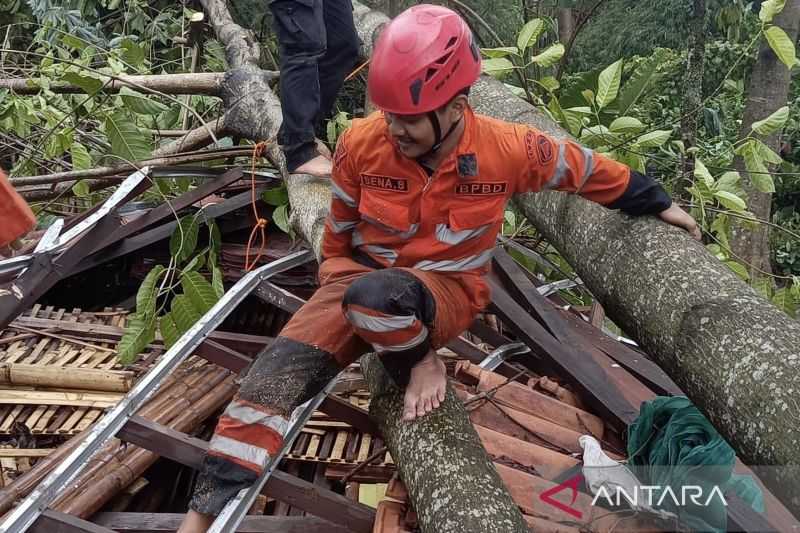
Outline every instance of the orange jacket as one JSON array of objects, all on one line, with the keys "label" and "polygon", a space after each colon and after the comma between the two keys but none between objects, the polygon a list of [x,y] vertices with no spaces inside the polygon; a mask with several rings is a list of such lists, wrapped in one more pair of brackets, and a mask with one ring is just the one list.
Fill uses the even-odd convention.
[{"label": "orange jacket", "polygon": [[27,233],[35,226],[36,219],[34,214],[26,202],[16,191],[8,180],[2,170],[0,170],[0,247],[6,246]]}]

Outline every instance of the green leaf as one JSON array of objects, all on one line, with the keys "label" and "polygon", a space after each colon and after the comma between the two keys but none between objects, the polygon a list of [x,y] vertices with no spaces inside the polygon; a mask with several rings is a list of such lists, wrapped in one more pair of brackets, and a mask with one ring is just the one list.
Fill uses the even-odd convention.
[{"label": "green leaf", "polygon": [[189,330],[202,316],[194,306],[186,295],[180,294],[173,298],[171,306],[171,314],[179,330],[182,334]]},{"label": "green leaf", "polygon": [[771,26],[765,30],[765,36],[770,46],[777,57],[790,69],[794,66],[797,61],[794,43],[790,39],[783,29],[777,26]]},{"label": "green leaf", "polygon": [[85,75],[74,72],[66,72],[61,76],[61,80],[65,82],[76,86],[80,88],[90,96],[98,92],[103,87],[103,82],[95,77],[89,75]]},{"label": "green leaf", "polygon": [[741,179],[739,172],[735,171],[729,171],[722,174],[715,184],[715,189],[718,191],[726,191],[735,194],[740,190],[739,184]]},{"label": "green leaf", "polygon": [[749,281],[750,277],[746,267],[740,263],[732,260],[724,261],[724,262],[732,271],[745,281]]},{"label": "green leaf", "polygon": [[783,160],[780,155],[776,153],[768,146],[759,139],[751,139],[753,148],[761,159],[766,162],[776,165],[781,164]]},{"label": "green leaf", "polygon": [[645,61],[636,69],[620,92],[617,101],[617,106],[620,114],[626,114],[631,108],[647,90],[651,86],[662,76],[658,69],[665,61],[668,51],[664,49],[657,49],[650,58]]},{"label": "green leaf", "polygon": [[498,76],[506,73],[513,69],[514,65],[507,58],[494,58],[482,61],[482,71],[487,74],[494,76]]},{"label": "green leaf", "polygon": [[586,144],[597,145],[613,140],[617,138],[615,134],[611,133],[607,127],[603,125],[595,125],[584,128],[580,138],[582,142]]},{"label": "green leaf", "polygon": [[547,91],[551,93],[559,89],[560,85],[559,81],[555,78],[551,76],[546,76],[536,81],[539,85],[543,87]]},{"label": "green leaf", "polygon": [[727,215],[720,213],[714,219],[711,225],[711,230],[716,236],[716,237],[726,249],[730,249],[729,237],[730,233],[730,219]]},{"label": "green leaf", "polygon": [[652,148],[661,146],[668,140],[672,133],[671,130],[655,130],[657,131],[650,132],[638,137],[635,144],[640,148]]},{"label": "green leaf", "polygon": [[105,130],[112,147],[112,153],[122,158],[127,161],[139,161],[147,159],[150,156],[152,144],[152,137],[139,129],[127,114],[118,111],[107,116],[105,122]]},{"label": "green leaf", "polygon": [[545,25],[542,19],[537,18],[529,21],[522,27],[518,35],[517,42],[517,47],[523,54],[526,49],[534,44],[545,29]]},{"label": "green leaf", "polygon": [[695,160],[694,177],[697,178],[702,179],[708,188],[713,188],[714,186],[715,180],[701,160],[697,159]]},{"label": "green leaf", "polygon": [[519,55],[519,49],[516,47],[499,47],[495,48],[482,48],[481,51],[487,58],[501,58],[506,57],[509,55]]},{"label": "green leaf", "polygon": [[205,250],[194,256],[186,266],[184,266],[182,270],[185,272],[189,272],[196,271],[203,267],[205,259]]},{"label": "green leaf", "polygon": [[288,234],[290,233],[290,230],[288,220],[288,204],[284,204],[277,207],[274,211],[272,215],[272,220],[279,229]]},{"label": "green leaf", "polygon": [[586,89],[580,92],[586,102],[591,105],[594,105],[595,101],[595,94],[592,90],[588,89]]},{"label": "green leaf", "polygon": [[182,262],[192,256],[196,248],[199,230],[199,224],[196,218],[192,213],[181,218],[170,238],[170,252],[172,256],[176,258],[178,262]]},{"label": "green leaf", "polygon": [[785,4],[785,0],[767,0],[761,3],[761,8],[759,14],[759,19],[765,23],[771,23],[774,17],[783,10]]},{"label": "green leaf", "polygon": [[532,57],[530,61],[542,67],[549,67],[558,62],[565,53],[565,49],[564,45],[560,43],[557,43],[550,46],[542,52]]},{"label": "green leaf", "polygon": [[774,182],[762,158],[763,152],[759,145],[759,141],[755,139],[750,139],[735,149],[735,152],[743,158],[751,181],[753,185],[757,190],[767,193],[775,192]]},{"label": "green leaf", "polygon": [[160,317],[159,323],[159,329],[166,348],[168,349],[178,341],[182,335],[177,326],[171,312],[169,312]]},{"label": "green leaf", "polygon": [[223,296],[225,291],[224,286],[224,279],[222,270],[216,265],[212,267],[212,286],[217,297],[220,298]]},{"label": "green leaf", "polygon": [[121,87],[119,93],[123,102],[127,108],[136,113],[146,115],[158,115],[169,110],[167,106],[127,87]]},{"label": "green leaf", "polygon": [[88,182],[85,180],[81,180],[77,182],[72,186],[72,191],[75,196],[79,198],[85,198],[89,196],[91,191]]},{"label": "green leaf", "polygon": [[163,265],[155,265],[148,273],[140,286],[136,296],[136,313],[143,318],[152,318],[156,313],[156,307],[158,284],[159,279],[166,269]]},{"label": "green leaf", "polygon": [[127,324],[122,338],[117,346],[117,357],[121,364],[126,365],[133,363],[140,352],[155,339],[156,322],[155,317],[150,317],[146,319],[135,313]]},{"label": "green leaf", "polygon": [[598,108],[601,109],[605,107],[617,98],[621,82],[622,66],[622,61],[621,59],[606,67],[600,74],[598,80],[598,87],[596,99]]},{"label": "green leaf", "polygon": [[65,46],[74,50],[82,50],[90,44],[88,42],[73,35],[69,33],[64,33],[61,37],[61,41]]},{"label": "green leaf", "polygon": [[753,131],[763,136],[767,136],[782,129],[789,117],[789,106],[784,106],[777,110],[769,116],[759,121],[753,123],[751,127]]},{"label": "green leaf", "polygon": [[634,117],[622,116],[613,120],[609,127],[610,131],[617,133],[637,133],[645,127],[643,123]]},{"label": "green leaf", "polygon": [[78,142],[74,142],[70,148],[71,158],[74,170],[85,170],[91,168],[92,162],[90,154],[84,145]]},{"label": "green leaf", "polygon": [[119,44],[123,51],[122,57],[125,62],[132,66],[137,67],[141,66],[144,62],[145,58],[145,53],[142,47],[132,40],[128,38],[124,38]]},{"label": "green leaf", "polygon": [[218,226],[214,220],[208,220],[207,224],[209,228],[209,246],[210,248],[209,265],[217,265],[217,258],[221,252],[222,240],[221,233]]},{"label": "green leaf", "polygon": [[207,281],[203,275],[197,272],[186,272],[181,277],[181,285],[186,295],[199,313],[203,315],[208,312],[219,299],[216,294],[211,284]]},{"label": "green leaf", "polygon": [[281,183],[278,187],[266,190],[262,194],[263,201],[269,205],[278,206],[288,203],[289,199],[287,190],[285,184]]},{"label": "green leaf", "polygon": [[714,191],[714,196],[725,208],[735,211],[744,211],[746,208],[746,203],[739,196],[727,191]]}]

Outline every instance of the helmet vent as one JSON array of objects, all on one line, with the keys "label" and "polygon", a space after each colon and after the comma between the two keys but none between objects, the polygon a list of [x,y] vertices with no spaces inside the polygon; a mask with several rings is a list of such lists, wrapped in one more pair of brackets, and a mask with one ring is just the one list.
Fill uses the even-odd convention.
[{"label": "helmet vent", "polygon": [[445,47],[445,49],[448,49],[455,45],[457,43],[458,39],[456,36],[452,36]]},{"label": "helmet vent", "polygon": [[438,71],[438,69],[432,68],[428,68],[426,72],[425,81],[430,81],[430,80]]},{"label": "helmet vent", "polygon": [[422,79],[416,79],[409,87],[411,99],[414,106],[419,105],[420,99],[420,95],[423,83]]},{"label": "helmet vent", "polygon": [[435,63],[441,65],[445,64],[447,60],[451,57],[452,53],[453,52],[448,52],[436,60]]}]

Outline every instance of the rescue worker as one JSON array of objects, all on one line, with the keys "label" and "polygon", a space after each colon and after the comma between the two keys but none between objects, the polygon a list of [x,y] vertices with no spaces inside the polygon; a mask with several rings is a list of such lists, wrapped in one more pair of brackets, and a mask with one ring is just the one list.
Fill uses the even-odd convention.
[{"label": "rescue worker", "polygon": [[25,201],[16,191],[6,177],[5,173],[0,167],[0,256],[11,256],[20,239],[34,228],[36,221],[35,215]]},{"label": "rescue worker", "polygon": [[273,18],[273,25],[279,45],[280,67],[280,96],[283,118],[277,139],[284,152],[288,172],[329,177],[331,172],[330,153],[321,154],[315,139],[315,127],[330,114],[345,77],[357,63],[360,43],[354,24],[351,0],[272,0],[269,5]]},{"label": "rescue worker", "polygon": [[380,111],[354,123],[338,142],[333,161],[332,202],[323,237],[320,287],[254,364],[237,395],[221,417],[209,447],[182,532],[204,531],[211,519],[236,492],[254,482],[270,458],[280,450],[292,410],[319,392],[339,371],[368,351],[377,351],[388,372],[405,391],[404,420],[412,420],[437,408],[445,397],[446,369],[434,350],[463,332],[491,298],[483,275],[487,273],[507,201],[514,194],[552,189],[578,193],[591,200],[634,215],[654,214],[699,236],[695,222],[651,179],[571,141],[559,141],[535,129],[473,114],[466,94],[480,74],[480,55],[467,25],[455,12],[440,6],[418,5],[402,13],[383,30],[372,57],[368,82],[369,94]]}]

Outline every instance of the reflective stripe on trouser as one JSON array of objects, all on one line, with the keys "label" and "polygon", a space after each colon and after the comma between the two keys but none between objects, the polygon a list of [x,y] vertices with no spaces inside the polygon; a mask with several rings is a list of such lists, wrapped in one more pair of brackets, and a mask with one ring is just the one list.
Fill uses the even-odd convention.
[{"label": "reflective stripe on trouser", "polygon": [[244,378],[239,392],[220,418],[203,462],[189,507],[203,514],[218,515],[227,501],[241,490],[252,484],[274,456],[280,451],[288,425],[288,420],[293,410],[321,390],[339,372],[340,367],[329,354],[312,346],[280,336],[260,354]]}]

